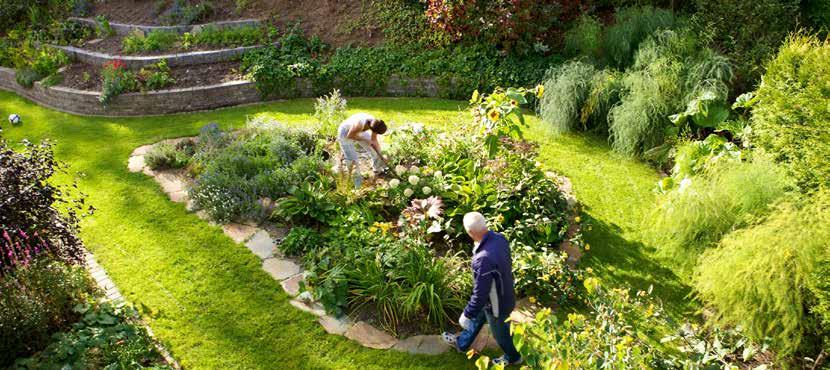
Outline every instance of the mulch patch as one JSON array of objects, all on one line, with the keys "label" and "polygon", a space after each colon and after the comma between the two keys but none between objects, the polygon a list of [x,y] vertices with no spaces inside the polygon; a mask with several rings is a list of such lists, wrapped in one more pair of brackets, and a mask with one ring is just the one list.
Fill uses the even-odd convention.
[{"label": "mulch patch", "polygon": [[[245,76],[239,71],[240,61],[177,67],[171,67],[171,75],[177,82],[165,89],[170,89],[212,85],[232,81],[242,80]],[[77,63],[65,68],[63,81],[58,85],[82,90],[93,91],[101,91],[102,86],[100,68],[87,64]]]}]

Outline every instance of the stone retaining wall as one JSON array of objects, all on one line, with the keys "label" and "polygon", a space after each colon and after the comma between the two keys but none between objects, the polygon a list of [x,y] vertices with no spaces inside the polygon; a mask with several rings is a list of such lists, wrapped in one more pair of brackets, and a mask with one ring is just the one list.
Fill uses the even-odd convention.
[{"label": "stone retaining wall", "polygon": [[[263,99],[252,81],[235,81],[209,86],[153,91],[142,93],[129,93],[115,97],[109,106],[105,107],[99,102],[100,92],[78,90],[60,86],[46,87],[37,81],[30,90],[21,86],[15,81],[15,69],[0,67],[0,89],[11,91],[40,104],[56,110],[83,115],[112,116],[136,116],[159,115],[212,109],[260,102],[270,99],[278,99],[316,96],[309,81],[300,79],[296,81],[296,86],[292,89],[286,89],[285,93]],[[438,96],[441,90],[433,78],[405,79],[395,77],[388,80],[386,96]]]},{"label": "stone retaining wall", "polygon": [[196,51],[152,56],[142,56],[114,55],[91,51],[71,46],[66,46],[50,45],[50,47],[61,50],[72,60],[100,67],[106,63],[115,60],[123,61],[129,69],[136,69],[165,60],[170,67],[213,63],[229,61],[241,58],[244,53],[267,46],[268,45],[251,46],[217,50]]},{"label": "stone retaining wall", "polygon": [[[259,26],[262,20],[254,19],[242,19],[244,20],[225,21],[206,24],[194,25],[162,26],[138,25],[110,22],[110,25],[115,32],[120,35],[125,35],[137,29],[146,33],[155,30],[159,30],[179,33],[192,32],[196,31],[207,26],[215,27],[220,29],[227,28],[232,28],[250,26]],[[94,19],[86,18],[71,17],[68,19],[86,24],[92,27],[96,27],[97,23]]]}]

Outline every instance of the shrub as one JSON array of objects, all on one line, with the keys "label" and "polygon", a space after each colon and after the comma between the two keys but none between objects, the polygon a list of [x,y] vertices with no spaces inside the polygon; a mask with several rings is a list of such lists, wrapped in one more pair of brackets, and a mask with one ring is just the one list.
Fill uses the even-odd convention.
[{"label": "shrub", "polygon": [[560,305],[566,302],[580,301],[582,278],[582,272],[576,268],[572,268],[567,265],[567,253],[556,251],[521,251],[515,242],[511,247],[513,258],[513,269],[515,280],[515,289],[519,295],[530,297],[535,302],[546,304],[554,303]]},{"label": "shrub", "polygon": [[77,318],[77,314],[72,311],[73,307],[89,298],[93,290],[93,284],[83,268],[70,266],[61,262],[41,259],[0,277],[0,365],[6,366],[11,364],[15,358],[28,355],[40,350],[48,343],[52,333],[65,328]]},{"label": "shrub", "polygon": [[110,37],[115,35],[115,30],[111,26],[107,18],[103,15],[99,15],[95,17],[96,24],[95,31],[97,37],[101,38],[105,38]]},{"label": "shrub", "polygon": [[758,103],[753,110],[751,119],[753,131],[752,140],[757,146],[765,150],[778,162],[782,164],[806,192],[810,192],[820,186],[830,186],[830,138],[830,97],[827,92],[827,87],[830,82],[830,41],[823,42],[812,36],[794,35],[781,48],[779,53],[768,65],[763,84],[759,88],[756,95]]},{"label": "shrub", "polygon": [[322,237],[319,231],[300,226],[292,228],[279,245],[280,250],[287,255],[294,256],[300,256],[322,247],[324,242]]},{"label": "shrub", "polygon": [[165,365],[163,357],[154,346],[154,342],[144,326],[138,320],[138,314],[134,309],[127,307],[117,307],[110,303],[95,304],[80,304],[75,306],[74,312],[84,318],[73,325],[73,330],[56,334],[54,342],[33,357],[16,361],[15,366],[19,368],[134,368],[171,369]]},{"label": "shrub", "polygon": [[83,243],[76,235],[82,213],[92,212],[93,208],[85,204],[83,195],[77,193],[74,182],[67,185],[57,185],[52,183],[51,179],[54,174],[66,172],[66,165],[56,160],[50,143],[45,141],[38,145],[33,144],[27,141],[23,141],[23,151],[19,153],[9,148],[4,140],[0,140],[0,171],[5,175],[0,177],[0,199],[3,199],[3,212],[0,212],[0,275],[21,266],[25,266],[34,259],[43,256],[49,256],[71,264],[80,264],[83,260]]},{"label": "shrub", "polygon": [[133,72],[127,69],[125,64],[119,60],[114,60],[104,65],[102,71],[102,90],[99,99],[104,106],[108,105],[114,98],[121,94],[138,90],[139,86],[138,80]]},{"label": "shrub", "polygon": [[208,26],[196,33],[192,34],[192,44],[195,45],[235,47],[246,46],[250,46],[262,44],[268,41],[268,31],[263,27],[248,26],[242,27],[220,28],[213,26]]},{"label": "shrub", "polygon": [[178,39],[178,34],[172,31],[152,30],[145,35],[140,32],[131,34],[125,37],[122,41],[122,51],[129,54],[135,53],[166,50],[171,49]]},{"label": "shrub", "polygon": [[143,68],[139,72],[140,82],[142,86],[142,90],[158,90],[169,86],[177,82],[170,75],[170,69],[165,58],[152,66]]},{"label": "shrub", "polygon": [[596,61],[600,60],[602,47],[602,25],[596,18],[583,14],[565,34],[564,47],[565,52],[573,56],[584,56]]},{"label": "shrub", "polygon": [[627,67],[633,62],[635,52],[638,48],[640,43],[659,30],[672,29],[677,24],[677,20],[671,11],[650,6],[622,8],[615,15],[614,24],[606,29],[603,39],[603,46],[608,64],[620,69]]},{"label": "shrub", "polygon": [[696,9],[695,18],[701,33],[709,34],[717,48],[725,53],[735,63],[738,77],[738,90],[747,91],[762,73],[764,61],[771,57],[789,32],[793,30],[798,22],[799,0],[767,0],[755,1],[733,0],[695,0],[694,4]]},{"label": "shrub", "polygon": [[47,48],[41,48],[27,66],[16,72],[16,81],[22,86],[29,88],[33,85],[35,81],[39,81],[45,78],[50,78],[54,79],[57,76],[59,68],[69,63],[69,59],[63,51],[57,50],[47,50]]},{"label": "shrub", "polygon": [[192,142],[188,141],[183,141],[177,144],[163,143],[156,144],[152,149],[144,158],[147,165],[152,169],[174,169],[187,167],[194,153],[194,147]]},{"label": "shrub", "polygon": [[720,162],[704,173],[683,181],[677,189],[658,198],[658,206],[646,221],[648,225],[645,229],[649,240],[661,248],[663,254],[672,257],[677,264],[686,267],[694,266],[698,254],[715,245],[722,236],[733,230],[746,225],[752,217],[766,214],[772,202],[784,195],[788,187],[788,182],[783,172],[767,160],[757,158],[750,162]]},{"label": "shrub", "polygon": [[544,86],[545,94],[540,98],[539,108],[541,118],[552,125],[554,131],[561,133],[571,131],[578,127],[580,119],[580,110],[591,91],[591,84],[594,77],[597,72],[592,65],[579,61],[571,61],[548,71]]},{"label": "shrub", "polygon": [[811,283],[817,262],[828,257],[828,241],[830,237],[830,197],[826,191],[806,200],[801,205],[788,202],[778,205],[768,217],[750,227],[727,235],[721,242],[719,248],[705,252],[694,274],[694,285],[700,298],[707,304],[715,308],[714,321],[739,325],[746,328],[751,336],[757,339],[771,337],[779,355],[786,357],[810,341],[810,336],[815,334],[815,323],[808,315],[808,287]]}]

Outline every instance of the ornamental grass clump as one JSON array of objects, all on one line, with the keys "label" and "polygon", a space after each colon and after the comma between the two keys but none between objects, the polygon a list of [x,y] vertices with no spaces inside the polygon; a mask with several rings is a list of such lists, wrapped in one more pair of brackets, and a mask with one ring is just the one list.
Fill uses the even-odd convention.
[{"label": "ornamental grass clump", "polygon": [[783,171],[768,160],[757,158],[749,162],[719,162],[706,172],[684,180],[678,188],[659,197],[657,206],[645,222],[646,237],[654,245],[659,248],[662,254],[687,271],[696,264],[699,254],[717,244],[721,237],[733,230],[746,226],[754,217],[766,215],[769,211],[771,204],[785,194],[790,185]]},{"label": "ornamental grass clump", "polygon": [[544,85],[544,92],[539,103],[539,109],[541,118],[550,124],[553,130],[558,133],[568,132],[578,128],[580,120],[580,110],[591,92],[593,78],[597,72],[592,65],[582,61],[576,60],[551,69],[547,74]]},{"label": "ornamental grass clump", "polygon": [[674,28],[677,23],[677,19],[671,11],[650,6],[621,8],[615,15],[615,23],[605,31],[603,39],[603,46],[608,64],[620,69],[626,68],[633,62],[635,53],[638,49],[639,45],[656,31]]},{"label": "ornamental grass clump", "polygon": [[820,349],[814,347],[822,329],[816,325],[821,320],[811,317],[817,312],[810,307],[815,303],[808,288],[813,286],[813,294],[826,297],[828,293],[826,286],[816,285],[823,277],[816,274],[819,261],[827,261],[830,253],[830,193],[823,189],[815,197],[781,203],[772,209],[769,216],[744,229],[729,234],[720,242],[718,248],[704,252],[695,271],[693,283],[699,297],[706,304],[714,308],[714,321],[731,325],[742,325],[754,339],[772,338],[774,347],[782,359],[799,350],[809,354],[818,353]]}]

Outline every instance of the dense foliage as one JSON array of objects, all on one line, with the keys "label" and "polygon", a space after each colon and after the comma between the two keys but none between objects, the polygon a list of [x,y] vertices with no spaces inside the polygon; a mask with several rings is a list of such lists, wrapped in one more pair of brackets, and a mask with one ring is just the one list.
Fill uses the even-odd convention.
[{"label": "dense foliage", "polygon": [[793,35],[781,48],[777,56],[768,64],[763,84],[758,89],[756,98],[758,102],[752,112],[753,143],[765,150],[784,166],[807,193],[821,186],[830,186],[830,111],[830,95],[827,87],[830,82],[830,43],[819,41],[815,36]]}]

